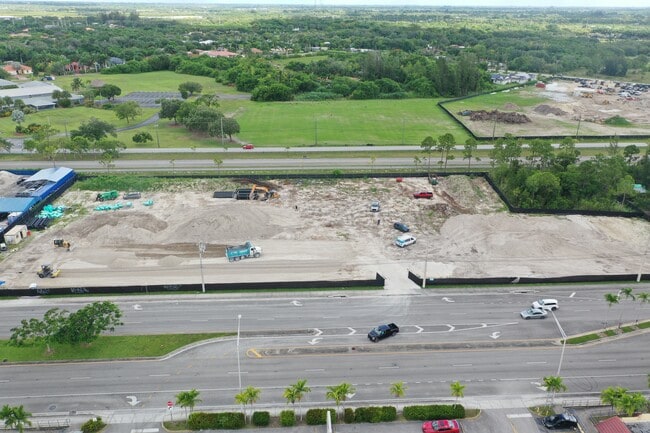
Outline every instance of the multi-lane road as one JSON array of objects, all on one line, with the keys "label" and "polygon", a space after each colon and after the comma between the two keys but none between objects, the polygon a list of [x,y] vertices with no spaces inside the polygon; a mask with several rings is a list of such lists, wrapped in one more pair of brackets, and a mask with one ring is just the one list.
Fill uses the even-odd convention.
[{"label": "multi-lane road", "polygon": [[[650,334],[641,334],[578,348],[567,346],[562,358],[562,347],[558,342],[561,327],[568,336],[602,329],[604,320],[612,324],[650,319],[650,306],[627,299],[609,308],[603,296],[619,288],[582,286],[574,288],[544,288],[544,297],[557,297],[562,307],[546,320],[523,321],[517,313],[541,295],[540,289],[508,290],[502,289],[426,291],[407,295],[384,296],[373,293],[353,293],[330,295],[260,295],[256,297],[191,296],[187,297],[131,297],[115,299],[125,314],[118,334],[141,334],[210,331],[237,331],[238,320],[241,328],[239,347],[235,337],[195,347],[164,359],[152,360],[25,365],[4,365],[0,368],[1,404],[29,401],[30,409],[35,412],[132,408],[132,395],[139,401],[134,408],[160,408],[179,391],[197,388],[205,406],[231,405],[240,383],[262,388],[261,406],[283,404],[282,390],[299,378],[306,378],[313,390],[305,401],[312,404],[325,403],[325,387],[345,381],[355,384],[354,402],[389,402],[389,383],[405,381],[410,400],[449,398],[449,382],[458,380],[467,385],[466,396],[486,398],[545,394],[540,384],[543,377],[560,373],[574,398],[597,396],[607,386],[617,385],[632,389],[646,389]],[[49,308],[56,306],[73,310],[89,300],[76,299],[23,299],[0,302],[0,335],[5,339],[22,318],[40,317]],[[394,320],[402,330],[396,337],[371,344],[365,336],[371,326]],[[635,286],[634,291],[647,291],[649,287]]]}]

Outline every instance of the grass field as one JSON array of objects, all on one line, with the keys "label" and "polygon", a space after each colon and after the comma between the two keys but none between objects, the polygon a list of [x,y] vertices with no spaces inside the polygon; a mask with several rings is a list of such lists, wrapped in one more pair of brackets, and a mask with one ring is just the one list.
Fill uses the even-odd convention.
[{"label": "grass field", "polygon": [[16,347],[8,344],[8,340],[0,340],[0,360],[6,360],[6,362],[17,362],[73,360],[108,359],[118,359],[162,356],[179,348],[198,341],[234,335],[230,333],[203,333],[199,334],[176,334],[129,336],[100,336],[96,341],[89,345],[52,345],[53,352],[47,353],[45,344],[39,344],[31,346]]},{"label": "grass field", "polygon": [[[437,100],[429,99],[304,102],[259,103],[244,99],[221,99],[220,108],[226,115],[236,117],[241,127],[240,140],[253,143],[257,146],[303,146],[420,144],[426,136],[437,137],[447,132],[452,133],[460,144],[469,138],[465,131],[436,106]],[[237,94],[233,88],[218,84],[211,78],[176,74],[172,72],[153,72],[144,74],[111,75],[89,74],[80,76],[84,82],[98,79],[121,88],[123,96],[136,91],[176,91],[180,82],[197,81],[203,86],[203,94]],[[119,128],[128,126],[127,121],[119,120],[111,110],[80,107],[67,109],[46,110],[26,116],[25,124],[35,123],[49,124],[62,133],[76,129],[83,122],[93,117],[109,122]],[[222,148],[225,143],[221,139],[188,132],[185,128],[167,119],[163,119],[156,125],[145,126],[141,130],[150,133],[155,140],[141,147],[209,147]],[[15,136],[15,123],[9,118],[2,118],[0,122],[0,136],[7,137]],[[138,131],[131,130],[118,133],[118,139],[129,147],[136,147],[131,138]],[[57,77],[56,85],[70,91],[72,76]],[[146,108],[136,122],[140,122],[155,114],[159,110]]]}]

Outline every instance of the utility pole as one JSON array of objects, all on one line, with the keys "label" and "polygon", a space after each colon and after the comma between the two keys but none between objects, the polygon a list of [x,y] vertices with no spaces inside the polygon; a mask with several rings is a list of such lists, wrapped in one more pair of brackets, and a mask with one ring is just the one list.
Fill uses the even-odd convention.
[{"label": "utility pole", "polygon": [[315,142],[316,147],[318,144],[318,131],[317,118],[315,118],[314,121],[314,126]]},{"label": "utility pole", "polygon": [[221,132],[222,146],[224,146],[224,137],[223,120],[223,115],[220,119],[220,126]]},{"label": "utility pole", "polygon": [[202,289],[202,293],[205,293],[205,284],[204,280],[203,263],[203,256],[206,250],[206,243],[201,241],[198,245],[199,250],[200,264],[201,283]]}]

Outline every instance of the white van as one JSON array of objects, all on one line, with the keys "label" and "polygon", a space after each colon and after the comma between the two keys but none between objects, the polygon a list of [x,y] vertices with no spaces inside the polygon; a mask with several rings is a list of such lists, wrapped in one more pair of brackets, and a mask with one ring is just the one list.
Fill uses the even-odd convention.
[{"label": "white van", "polygon": [[530,306],[535,309],[539,309],[549,311],[554,311],[560,308],[557,300],[555,299],[541,299],[536,301]]}]

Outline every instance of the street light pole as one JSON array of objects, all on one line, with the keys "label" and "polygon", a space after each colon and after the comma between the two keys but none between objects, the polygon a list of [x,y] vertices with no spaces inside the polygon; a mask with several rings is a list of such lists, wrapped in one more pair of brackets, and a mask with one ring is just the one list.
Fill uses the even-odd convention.
[{"label": "street light pole", "polygon": [[560,359],[558,367],[556,376],[560,376],[561,369],[563,361],[566,344],[567,337],[557,318],[554,313],[551,309],[551,313],[557,325],[563,340]]},{"label": "street light pole", "polygon": [[238,378],[239,392],[241,393],[242,388],[241,377],[240,353],[240,329],[241,315],[240,313],[237,317],[238,320],[237,325],[237,360],[238,374]]},{"label": "street light pole", "polygon": [[203,263],[202,258],[203,260],[203,254],[204,254],[206,250],[206,246],[207,246],[205,242],[199,242],[198,246],[199,250],[200,260],[200,268],[201,280],[202,292],[205,293],[204,273],[203,272]]}]

